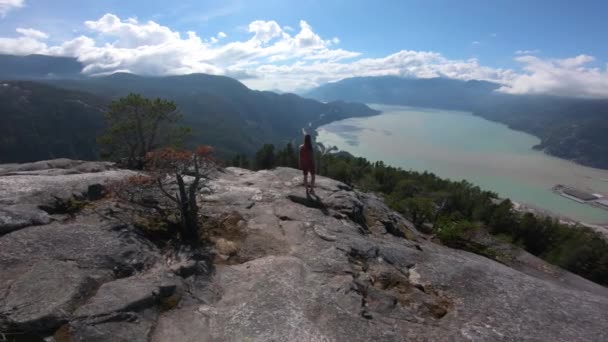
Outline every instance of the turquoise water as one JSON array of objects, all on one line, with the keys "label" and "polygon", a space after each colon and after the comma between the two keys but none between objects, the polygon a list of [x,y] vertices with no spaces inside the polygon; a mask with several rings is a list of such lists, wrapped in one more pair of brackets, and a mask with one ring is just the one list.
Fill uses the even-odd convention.
[{"label": "turquoise water", "polygon": [[585,167],[535,151],[531,147],[539,143],[539,139],[528,134],[512,130],[504,125],[492,122],[465,112],[406,107],[371,105],[384,113],[373,117],[348,119],[331,123],[318,129],[318,141],[331,145],[372,161],[382,160],[387,164],[420,171],[427,170],[441,177],[457,180],[465,179],[485,189],[491,190],[515,201],[588,223],[608,223],[608,211],[592,207],[566,199],[552,192],[551,188],[558,183],[608,194],[608,171]]}]

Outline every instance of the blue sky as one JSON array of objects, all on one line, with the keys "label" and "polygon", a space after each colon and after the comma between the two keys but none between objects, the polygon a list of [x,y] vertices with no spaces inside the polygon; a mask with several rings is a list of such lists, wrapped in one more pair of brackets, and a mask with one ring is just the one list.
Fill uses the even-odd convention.
[{"label": "blue sky", "polygon": [[[91,65],[90,72],[111,72],[112,67],[138,73],[166,73],[207,72],[239,76],[247,85],[257,88],[292,90],[302,89],[349,76],[391,74],[412,77],[429,77],[440,76],[464,79],[479,78],[503,83],[506,91],[521,93],[552,93],[562,95],[606,97],[608,92],[601,89],[608,85],[608,46],[605,42],[608,35],[608,1],[522,0],[503,1],[479,0],[450,1],[446,0],[382,1],[311,0],[291,1],[169,1],[0,0],[0,52],[22,54],[33,52],[74,56]],[[136,31],[150,21],[172,32],[178,32],[184,41],[188,31],[193,31],[202,42],[200,46],[190,43],[178,44],[180,49],[188,49],[187,61],[177,61],[163,52],[159,61],[175,65],[169,68],[155,66],[148,69],[142,67],[153,63],[154,55],[125,57],[126,51],[100,50],[105,44],[136,50],[151,42],[141,35],[155,35],[154,27]],[[79,37],[93,39],[96,50],[78,48],[70,50],[57,47]],[[14,40],[27,34],[17,28],[38,30],[45,36],[33,34],[40,44]],[[309,44],[295,38],[303,28],[301,19],[317,39]],[[108,13],[119,19],[100,25],[86,24],[85,21],[99,21]],[[261,31],[272,34],[253,47],[252,36]],[[126,37],[124,30],[115,25],[135,25],[129,31],[132,37]],[[153,42],[164,46],[169,44],[163,39]],[[328,70],[334,68],[342,71],[332,75]],[[135,38],[140,39],[136,44],[125,44]],[[327,69],[320,70],[319,63],[326,63]],[[104,54],[104,64],[95,59]],[[262,23],[252,29],[252,22]],[[365,59],[375,60],[371,66]],[[299,46],[286,49],[289,44]],[[551,78],[553,73],[561,78]]]}]

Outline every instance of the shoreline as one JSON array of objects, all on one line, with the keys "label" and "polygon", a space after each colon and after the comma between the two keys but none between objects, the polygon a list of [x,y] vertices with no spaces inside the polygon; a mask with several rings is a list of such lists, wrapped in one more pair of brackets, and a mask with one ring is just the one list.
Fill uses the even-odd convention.
[{"label": "shoreline", "polygon": [[[597,232],[601,234],[608,239],[608,222],[602,223],[590,223],[579,220],[577,220],[567,216],[555,213],[545,209],[539,208],[533,205],[527,204],[522,203],[511,200],[514,210],[521,213],[531,213],[538,216],[543,216],[550,217],[556,219],[561,223],[573,227],[580,225],[592,229]],[[505,200],[505,198],[498,198],[501,200]]]},{"label": "shoreline", "polygon": [[[571,217],[563,214],[555,214],[561,212],[560,210],[549,211],[552,209],[560,209],[557,206],[547,205],[550,209],[540,209],[546,206],[539,202],[539,206],[527,204],[526,198],[519,198],[520,203],[518,203],[523,211],[531,211],[537,214],[556,218],[570,225],[577,224],[604,230],[608,230],[608,221],[605,214],[598,214],[582,215],[582,217],[574,215],[577,219]],[[607,172],[608,170],[594,168],[562,158],[557,157],[544,152],[537,154],[540,156],[545,155],[545,156],[560,162],[567,167],[570,165],[590,170],[588,171],[581,171],[585,174],[593,175],[596,180],[601,176],[603,181],[608,179],[604,174],[598,174],[598,172]],[[377,104],[367,104],[370,108],[382,111],[380,115],[388,113],[392,111],[386,108],[399,109],[416,109],[416,107],[393,105],[386,106]],[[522,133],[530,136],[537,140],[537,137],[527,132],[513,129],[503,123],[496,121],[486,119],[485,117],[469,113],[467,113],[487,122],[492,122],[512,131]],[[318,129],[324,125],[316,126],[317,127],[312,127],[316,141],[319,137],[319,133]],[[557,183],[553,183],[552,185],[546,185],[545,189],[554,196],[560,196],[551,190],[551,187]],[[604,212],[608,211],[604,208],[588,205],[585,207]],[[346,145],[341,147],[352,155],[360,155],[357,153],[353,154],[350,148]],[[556,181],[567,182],[569,178],[563,178],[567,176],[562,173],[563,179],[556,179]],[[598,185],[597,192],[601,192],[605,189],[600,185]],[[505,193],[505,196],[501,196],[501,198],[513,198]],[[372,160],[378,159],[378,156],[371,158],[367,157],[367,159]],[[341,120],[336,120],[331,122],[333,123],[343,121]],[[431,108],[421,108],[428,110],[434,110]],[[340,145],[339,141],[333,143],[336,144]],[[587,203],[578,203],[578,205],[585,204]],[[451,177],[442,177],[446,179]],[[326,143],[324,140],[320,142]],[[347,138],[343,138],[344,141]],[[561,167],[558,163],[557,165]]]},{"label": "shoreline", "polygon": [[[576,165],[604,171],[608,171],[608,167],[605,168],[590,164],[582,163],[574,159],[565,158],[555,154],[548,152],[546,148],[542,146],[543,142],[542,137],[539,136],[530,131],[528,131],[514,127],[502,121],[492,119],[487,117],[471,111],[471,114],[477,117],[479,117],[492,122],[499,123],[505,126],[514,131],[522,132],[533,136],[540,140],[539,144],[532,147],[533,150],[539,151],[548,156],[556,158],[565,161],[569,162]],[[608,179],[601,179],[604,181],[608,181]]]}]

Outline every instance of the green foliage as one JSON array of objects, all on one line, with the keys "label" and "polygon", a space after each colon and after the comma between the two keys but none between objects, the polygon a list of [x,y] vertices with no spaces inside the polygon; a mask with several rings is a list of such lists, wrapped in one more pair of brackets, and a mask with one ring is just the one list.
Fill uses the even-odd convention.
[{"label": "green foliage", "polygon": [[472,234],[477,230],[482,228],[478,225],[465,220],[457,221],[452,221],[447,218],[436,223],[435,229],[436,235],[442,243],[450,247],[457,248],[461,248],[465,246],[466,242],[472,238]]},{"label": "green foliage", "polygon": [[[133,218],[134,226],[151,236],[157,237],[158,236],[169,236],[171,232],[172,228],[170,217],[161,217],[157,215],[148,215],[146,216],[136,216]],[[172,224],[177,226],[177,223]],[[177,221],[177,219],[174,220]]]},{"label": "green foliage", "polygon": [[[485,191],[466,181],[458,182],[442,179],[429,172],[408,171],[388,166],[381,162],[372,163],[362,158],[356,158],[343,153],[321,154],[320,174],[358,187],[366,191],[371,191],[383,194],[389,206],[411,220],[421,231],[431,227],[441,241],[448,246],[467,250],[500,261],[502,256],[494,250],[471,239],[482,229],[499,237],[503,241],[509,241],[546,260],[598,283],[608,286],[608,242],[596,233],[585,227],[572,227],[561,224],[553,219],[515,211],[511,201],[498,199],[495,193]],[[280,158],[271,163],[264,164],[269,167],[282,166],[290,166]],[[259,156],[268,155],[271,150],[267,144],[258,152]],[[277,154],[281,154],[285,150],[279,150]]]},{"label": "green foliage", "polygon": [[256,153],[255,162],[256,169],[269,169],[273,168],[278,165],[275,164],[276,160],[275,152],[275,148],[273,144],[266,144]]},{"label": "green foliage", "polygon": [[248,169],[251,168],[251,164],[249,160],[246,155],[242,154],[236,154],[233,158],[231,162],[231,166]]},{"label": "green foliage", "polygon": [[[516,214],[513,210],[513,206],[511,201],[507,199],[503,201],[499,204],[492,207],[488,216],[487,221],[492,233],[497,234],[506,234],[513,235],[514,231],[517,227],[517,219]],[[530,215],[535,219],[535,215],[529,214]],[[534,221],[529,223],[535,223]]]},{"label": "green foliage", "polygon": [[608,168],[608,135],[604,133],[608,128],[608,101],[602,100],[577,99],[558,97],[511,96],[502,98],[500,103],[492,101],[485,103],[474,108],[474,113],[488,119],[498,121],[506,124],[511,128],[521,130],[536,135],[541,139],[541,143],[535,148],[545,151],[550,154],[586,165],[602,168]]},{"label": "green foliage", "polygon": [[[223,158],[231,157],[238,152],[253,157],[258,146],[266,142],[278,144],[292,139],[300,134],[302,126],[312,130],[324,124],[345,118],[375,115],[380,113],[364,105],[339,101],[324,103],[295,95],[251,90],[238,81],[229,77],[199,74],[159,77],[147,77],[130,74],[119,73],[107,76],[63,79],[50,78],[43,81],[56,87],[34,82],[7,82],[11,87],[0,87],[0,163],[33,161],[63,157],[90,160],[99,159],[99,147],[95,139],[104,129],[104,111],[110,101],[136,93],[148,98],[161,97],[175,102],[183,116],[183,123],[194,130],[184,142],[184,148],[190,148],[202,143],[214,146],[216,155]],[[17,75],[31,76],[48,74],[81,76],[79,63],[74,59],[28,56],[11,56],[0,61],[0,73],[4,72],[6,79],[18,79]],[[31,73],[14,66],[25,66]],[[111,152],[104,148],[104,155]]]},{"label": "green foliage", "polygon": [[6,81],[0,88],[0,163],[19,162],[26,162],[64,157],[68,158],[92,160],[100,158],[95,138],[103,128],[103,107],[104,101],[92,95],[79,92],[66,90],[32,82],[20,82]]},{"label": "green foliage", "polygon": [[352,184],[352,176],[349,172],[349,168],[348,163],[341,161],[337,161],[333,163],[320,163],[323,167],[322,169],[326,171],[322,173],[329,177],[347,184]]},{"label": "green foliage", "polygon": [[47,205],[39,207],[45,211],[51,214],[64,214],[73,215],[77,213],[83,209],[88,203],[86,200],[72,197],[66,199],[58,197],[54,197],[54,201],[52,205],[46,206]]},{"label": "green foliage", "polygon": [[125,96],[132,92],[141,94],[146,97],[161,97],[175,101],[183,115],[183,123],[192,128],[193,132],[185,147],[190,147],[202,143],[214,146],[217,155],[224,158],[231,157],[238,153],[243,153],[250,157],[254,156],[256,149],[264,143],[283,144],[300,134],[302,127],[313,129],[327,123],[350,117],[367,116],[379,114],[365,105],[340,102],[324,103],[292,94],[278,94],[267,91],[257,91],[249,89],[237,80],[223,76],[199,74],[159,77],[149,77],[119,73],[108,76],[89,78],[78,80],[56,80],[51,82],[65,88],[76,89],[113,99]]},{"label": "green foliage", "polygon": [[423,197],[403,197],[392,193],[388,198],[389,206],[398,211],[405,214],[415,226],[422,227],[427,222],[432,222],[436,216],[437,206],[432,199]]},{"label": "green foliage", "polygon": [[130,94],[125,97],[112,102],[105,116],[107,127],[106,132],[97,140],[102,147],[102,157],[115,160],[126,159],[128,167],[142,168],[144,159],[147,153],[162,146],[178,146],[189,132],[187,128],[175,125],[181,117],[174,102],[160,99],[148,99],[137,94]]},{"label": "green foliage", "polygon": [[472,252],[498,261],[500,258],[500,253],[489,247],[474,241],[475,234],[483,229],[480,225],[465,220],[459,221],[454,221],[444,220],[435,226],[437,236],[442,243],[447,246]]},{"label": "green foliage", "polygon": [[299,168],[299,158],[297,153],[293,147],[292,143],[288,143],[283,150],[277,151],[276,156],[276,161],[275,161],[277,165],[289,167],[294,168]]},{"label": "green foliage", "polygon": [[544,248],[542,256],[547,260],[563,268],[586,277],[591,280],[604,285],[608,285],[608,257],[607,244],[604,238],[598,233],[583,227],[567,227],[553,222],[552,224],[545,226],[545,235],[543,236],[547,243],[548,248]]}]

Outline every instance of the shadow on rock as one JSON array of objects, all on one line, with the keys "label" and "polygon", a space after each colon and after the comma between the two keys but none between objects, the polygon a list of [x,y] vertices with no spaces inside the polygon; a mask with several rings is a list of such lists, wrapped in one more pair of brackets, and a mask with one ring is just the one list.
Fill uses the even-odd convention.
[{"label": "shadow on rock", "polygon": [[307,207],[321,210],[324,215],[329,215],[329,211],[326,205],[322,201],[319,196],[315,194],[307,193],[305,197],[294,195],[290,195],[286,196],[293,202],[303,205]]}]

